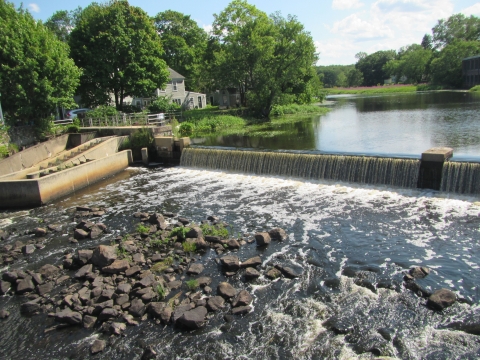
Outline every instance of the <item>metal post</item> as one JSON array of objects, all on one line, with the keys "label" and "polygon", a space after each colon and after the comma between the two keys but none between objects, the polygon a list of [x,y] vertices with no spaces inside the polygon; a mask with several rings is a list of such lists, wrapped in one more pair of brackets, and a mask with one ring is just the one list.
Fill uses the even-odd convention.
[{"label": "metal post", "polygon": [[0,125],[3,125],[4,124],[4,120],[3,113],[1,105],[1,92],[0,94]]}]

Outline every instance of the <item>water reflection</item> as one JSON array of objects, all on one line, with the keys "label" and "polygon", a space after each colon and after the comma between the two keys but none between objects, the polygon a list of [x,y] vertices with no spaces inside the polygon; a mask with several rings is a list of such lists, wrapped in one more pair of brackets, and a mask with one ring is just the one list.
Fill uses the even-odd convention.
[{"label": "water reflection", "polygon": [[324,116],[307,117],[300,121],[272,126],[269,133],[222,136],[199,139],[195,139],[194,143],[211,146],[227,146],[272,149],[317,150],[324,152],[354,153],[376,155],[418,156],[425,150],[431,147],[446,146],[454,148],[455,158],[459,160],[480,160],[480,124],[479,120],[480,96],[471,93],[442,91],[444,92],[432,92],[363,96],[333,96],[328,99],[334,103],[332,111]]}]

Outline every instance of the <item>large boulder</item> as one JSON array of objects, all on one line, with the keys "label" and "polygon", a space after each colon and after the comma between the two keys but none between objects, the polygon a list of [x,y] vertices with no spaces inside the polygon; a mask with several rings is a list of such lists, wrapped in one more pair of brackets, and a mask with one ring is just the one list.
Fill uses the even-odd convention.
[{"label": "large boulder", "polygon": [[243,268],[254,267],[258,266],[262,264],[262,261],[259,255],[254,257],[249,259],[241,263],[240,267]]},{"label": "large boulder", "polygon": [[239,270],[240,266],[239,258],[237,256],[233,255],[229,255],[222,257],[220,260],[225,270],[230,271],[235,271]]},{"label": "large boulder", "polygon": [[89,233],[82,229],[75,229],[74,234],[74,239],[81,240],[86,239],[89,235]]},{"label": "large boulder", "polygon": [[96,266],[102,268],[107,266],[111,264],[117,259],[116,250],[114,247],[105,245],[100,245],[94,249],[91,261]]},{"label": "large boulder", "polygon": [[126,259],[120,260],[117,259],[111,264],[102,268],[102,272],[114,274],[119,274],[117,273],[123,272],[130,268],[129,262]]},{"label": "large boulder", "polygon": [[252,296],[245,290],[241,290],[238,294],[234,299],[232,303],[232,307],[234,307],[245,306],[250,305],[253,300]]},{"label": "large boulder", "polygon": [[42,228],[38,227],[34,229],[33,232],[34,233],[36,237],[42,237],[46,235],[47,234],[47,230],[44,228]]},{"label": "large boulder", "polygon": [[82,314],[78,312],[72,311],[71,310],[67,308],[67,309],[61,311],[55,314],[55,320],[58,322],[73,325],[81,325],[82,323]]},{"label": "large boulder", "polygon": [[11,287],[11,283],[7,281],[2,281],[4,280],[0,281],[0,296],[3,295],[4,295],[8,292]]},{"label": "large boulder", "polygon": [[194,263],[190,265],[187,271],[187,274],[192,275],[199,275],[204,270],[204,266],[200,263]]},{"label": "large boulder", "polygon": [[204,306],[199,306],[192,310],[187,311],[178,319],[177,323],[178,323],[189,329],[197,329],[205,325],[205,318],[207,314],[207,310]]},{"label": "large boulder", "polygon": [[93,225],[88,236],[92,239],[97,239],[102,234],[104,230],[100,226],[96,225]]},{"label": "large boulder", "polygon": [[16,292],[18,294],[23,294],[29,292],[31,292],[35,290],[35,286],[30,276],[29,276],[17,283],[17,287]]},{"label": "large boulder", "polygon": [[146,307],[142,300],[138,299],[134,299],[133,301],[132,299],[131,305],[128,311],[129,311],[130,314],[135,317],[142,317],[144,314],[146,310]]},{"label": "large boulder", "polygon": [[201,228],[197,226],[192,226],[188,232],[187,231],[186,238],[196,238],[203,237],[203,234]]},{"label": "large boulder", "polygon": [[252,267],[248,267],[245,272],[245,278],[248,282],[248,280],[252,280],[257,278],[260,277],[261,274],[254,268]]},{"label": "large boulder", "polygon": [[433,308],[437,310],[442,310],[452,305],[456,302],[456,294],[450,290],[443,288],[442,289],[435,291],[428,299],[427,304]]},{"label": "large boulder", "polygon": [[87,273],[91,273],[93,268],[92,264],[87,264],[82,267],[74,274],[74,278],[79,279],[80,279],[86,276]]},{"label": "large boulder", "polygon": [[149,223],[153,225],[156,225],[159,229],[164,230],[166,229],[167,225],[163,216],[163,215],[156,213],[152,215],[151,215],[149,219]]},{"label": "large boulder", "polygon": [[33,315],[39,313],[41,310],[41,302],[42,298],[38,298],[31,301],[22,304],[20,308],[20,312],[25,315]]},{"label": "large boulder", "polygon": [[90,348],[90,351],[92,355],[102,352],[103,352],[106,346],[106,342],[103,340],[96,339],[93,343]]},{"label": "large boulder", "polygon": [[275,240],[279,240],[282,241],[287,239],[287,235],[285,231],[283,229],[279,228],[275,228],[268,231],[269,234],[271,239]]},{"label": "large boulder", "polygon": [[214,312],[218,311],[224,307],[225,301],[223,297],[219,296],[213,296],[215,297],[210,297],[207,301],[207,306],[209,310]]},{"label": "large boulder", "polygon": [[39,269],[38,273],[39,273],[45,278],[54,278],[60,271],[60,269],[59,268],[55,266],[50,264],[46,264]]},{"label": "large boulder", "polygon": [[237,292],[233,286],[226,282],[222,282],[218,285],[217,290],[218,294],[223,297],[226,298],[231,298],[235,296]]},{"label": "large boulder", "polygon": [[427,267],[423,267],[417,266],[419,267],[414,267],[409,270],[409,275],[414,278],[423,278],[427,276],[430,272],[430,269]]},{"label": "large boulder", "polygon": [[271,238],[268,232],[259,232],[255,234],[255,238],[257,246],[262,247],[260,246],[265,246],[271,243]]},{"label": "large boulder", "polygon": [[85,250],[78,250],[77,253],[75,260],[78,264],[83,265],[87,264],[92,258],[93,254],[93,250],[83,249]]}]

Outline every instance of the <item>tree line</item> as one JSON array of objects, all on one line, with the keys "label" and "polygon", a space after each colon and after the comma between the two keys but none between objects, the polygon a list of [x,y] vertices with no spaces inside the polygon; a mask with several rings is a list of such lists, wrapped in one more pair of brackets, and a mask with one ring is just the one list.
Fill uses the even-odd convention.
[{"label": "tree line", "polygon": [[462,87],[463,83],[462,72],[462,59],[480,54],[480,18],[473,16],[466,17],[462,14],[455,14],[446,19],[438,20],[437,24],[432,28],[432,34],[425,34],[420,44],[412,44],[404,46],[397,51],[393,50],[378,51],[371,54],[361,52],[356,55],[357,60],[356,64],[344,66],[337,65],[317,67],[317,72],[326,87],[369,86],[383,84],[384,80],[394,76],[398,82],[404,78],[403,82],[412,84],[427,83],[454,88]]},{"label": "tree line", "polygon": [[80,95],[84,106],[115,105],[119,111],[124,108],[124,99],[129,96],[152,97],[155,89],[164,87],[168,80],[168,66],[186,77],[186,85],[190,90],[203,92],[223,88],[237,88],[241,95],[241,106],[247,106],[257,117],[268,117],[274,105],[294,103],[303,104],[322,97],[322,86],[314,67],[318,59],[312,36],[294,16],[283,17],[280,13],[268,15],[244,0],[233,0],[220,14],[214,14],[213,31],[209,34],[187,15],[169,9],[151,18],[143,9],[131,5],[125,0],[114,0],[104,3],[92,3],[84,9],[80,7],[73,11],[57,11],[44,23],[34,20],[29,12],[4,0],[0,0],[0,79],[1,102],[7,119],[26,122],[48,117],[59,107],[74,108],[73,95]]}]

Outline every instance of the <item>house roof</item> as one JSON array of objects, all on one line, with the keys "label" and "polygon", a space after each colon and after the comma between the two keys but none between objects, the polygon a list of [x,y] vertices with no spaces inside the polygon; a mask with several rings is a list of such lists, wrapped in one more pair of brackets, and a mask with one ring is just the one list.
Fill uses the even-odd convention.
[{"label": "house roof", "polygon": [[463,58],[462,61],[467,60],[478,58],[480,57],[480,53],[479,55],[471,56],[472,57]]},{"label": "house roof", "polygon": [[185,77],[172,69],[169,66],[168,70],[170,74],[170,79],[185,79]]}]

